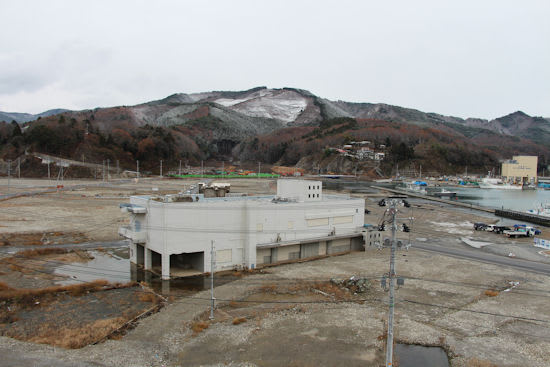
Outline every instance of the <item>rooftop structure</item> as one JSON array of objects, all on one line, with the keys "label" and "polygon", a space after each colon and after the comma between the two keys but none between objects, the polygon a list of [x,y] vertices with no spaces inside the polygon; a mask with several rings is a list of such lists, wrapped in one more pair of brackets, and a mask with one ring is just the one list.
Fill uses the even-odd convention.
[{"label": "rooftop structure", "polygon": [[202,194],[151,196],[132,196],[129,204],[122,204],[121,208],[130,214],[130,225],[119,228],[119,234],[131,240],[131,262],[143,264],[146,270],[151,270],[156,266],[160,266],[163,280],[174,276],[210,272],[210,248],[214,243],[216,270],[236,268],[253,268],[262,264],[360,249],[363,245],[362,229],[364,222],[364,200],[342,195],[323,195],[321,181],[278,179],[277,184],[277,195],[245,196],[206,197]]}]

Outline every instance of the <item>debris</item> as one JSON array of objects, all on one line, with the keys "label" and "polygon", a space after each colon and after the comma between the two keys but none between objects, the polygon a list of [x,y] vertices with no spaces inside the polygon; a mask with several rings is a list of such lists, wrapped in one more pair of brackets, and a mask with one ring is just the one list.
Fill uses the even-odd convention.
[{"label": "debris", "polygon": [[370,288],[371,284],[367,278],[351,276],[349,279],[339,280],[332,278],[330,281],[331,283],[350,291],[352,291],[355,293],[365,293]]}]

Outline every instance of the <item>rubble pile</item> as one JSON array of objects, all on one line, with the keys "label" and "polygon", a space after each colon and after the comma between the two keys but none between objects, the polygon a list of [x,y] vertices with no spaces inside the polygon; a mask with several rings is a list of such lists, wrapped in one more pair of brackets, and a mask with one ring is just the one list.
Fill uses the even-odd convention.
[{"label": "rubble pile", "polygon": [[353,276],[347,279],[340,280],[332,278],[330,281],[333,284],[339,287],[344,288],[354,293],[366,293],[371,286],[370,282],[367,278],[361,277],[357,277]]}]

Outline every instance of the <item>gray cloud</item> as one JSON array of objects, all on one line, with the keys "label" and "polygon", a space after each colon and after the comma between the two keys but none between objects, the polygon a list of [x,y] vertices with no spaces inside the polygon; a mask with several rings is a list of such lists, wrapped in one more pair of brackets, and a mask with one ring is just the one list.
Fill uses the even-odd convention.
[{"label": "gray cloud", "polygon": [[8,2],[0,0],[4,23],[0,38],[0,110],[35,112],[54,107],[81,108],[139,103],[178,92],[194,92],[212,90],[238,90],[260,85],[275,87],[291,86],[307,89],[325,98],[369,102],[382,102],[464,117],[472,116],[492,118],[520,109],[530,114],[550,116],[549,96],[550,68],[550,26],[546,19],[550,6],[547,1],[532,1],[520,4],[510,1],[464,1],[460,2],[422,1],[363,2],[351,1],[207,1],[203,2],[181,1],[96,1],[87,3],[66,1],[40,1]]}]

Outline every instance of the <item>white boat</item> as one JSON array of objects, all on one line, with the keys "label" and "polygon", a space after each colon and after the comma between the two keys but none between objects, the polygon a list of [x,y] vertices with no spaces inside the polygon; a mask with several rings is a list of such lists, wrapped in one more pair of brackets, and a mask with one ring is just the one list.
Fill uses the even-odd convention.
[{"label": "white boat", "polygon": [[405,183],[406,186],[404,188],[405,191],[407,191],[418,194],[422,195],[426,195],[427,193],[426,189],[423,187],[417,184],[413,183]]},{"label": "white boat", "polygon": [[550,203],[542,204],[541,202],[541,204],[533,209],[528,210],[526,211],[527,213],[541,216],[550,217]]},{"label": "white boat", "polygon": [[443,188],[439,191],[434,192],[430,195],[438,197],[449,197],[451,198],[456,196],[458,194],[455,192],[447,190],[444,188]]},{"label": "white boat", "polygon": [[481,188],[488,189],[506,189],[510,190],[513,189],[522,190],[522,185],[515,185],[508,183],[503,183],[500,179],[489,177],[487,177],[482,179],[479,183],[479,187]]}]

